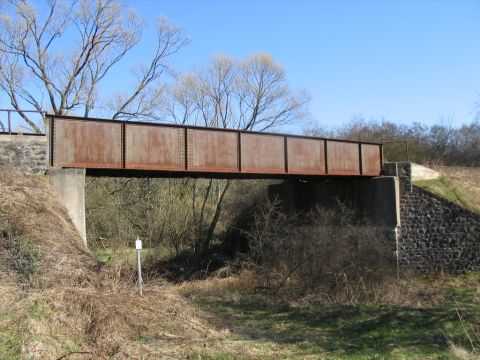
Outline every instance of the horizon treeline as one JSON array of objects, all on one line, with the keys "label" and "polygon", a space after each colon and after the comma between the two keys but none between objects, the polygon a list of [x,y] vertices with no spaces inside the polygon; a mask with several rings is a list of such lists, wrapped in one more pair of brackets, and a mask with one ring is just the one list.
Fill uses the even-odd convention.
[{"label": "horizon treeline", "polygon": [[[417,122],[410,124],[399,124],[385,119],[377,120],[366,120],[362,118],[356,118],[347,124],[333,129],[327,129],[317,125],[304,131],[310,135],[364,141],[381,142],[386,143],[384,149],[385,160],[389,162],[402,161],[410,161],[423,164],[453,166],[464,166],[471,167],[480,166],[480,118],[478,115],[473,121],[457,126],[440,123],[428,126]],[[406,153],[405,141],[408,145],[408,158]]]}]

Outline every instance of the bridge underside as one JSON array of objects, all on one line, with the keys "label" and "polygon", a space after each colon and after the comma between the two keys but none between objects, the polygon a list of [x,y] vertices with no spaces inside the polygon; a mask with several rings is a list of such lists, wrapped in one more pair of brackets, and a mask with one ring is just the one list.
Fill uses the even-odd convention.
[{"label": "bridge underside", "polygon": [[225,179],[246,179],[279,179],[297,181],[315,181],[342,179],[367,179],[375,176],[359,175],[318,175],[286,174],[249,173],[233,173],[211,172],[194,172],[190,171],[178,172],[169,171],[147,170],[112,169],[85,168],[86,176],[99,177],[113,177],[136,178],[186,178]]},{"label": "bridge underside", "polygon": [[201,177],[230,178],[299,178],[303,179],[331,177],[372,177],[380,175],[382,166],[382,145],[377,143],[369,143],[270,133],[245,132],[236,130],[135,122],[128,122],[98,119],[58,116],[48,116],[48,132],[49,166],[55,168],[79,168],[87,170],[87,174],[96,176]]}]

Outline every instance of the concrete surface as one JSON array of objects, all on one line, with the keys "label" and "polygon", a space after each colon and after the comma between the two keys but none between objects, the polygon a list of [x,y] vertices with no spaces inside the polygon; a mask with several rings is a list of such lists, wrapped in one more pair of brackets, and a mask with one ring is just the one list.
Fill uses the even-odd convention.
[{"label": "concrete surface", "polygon": [[47,173],[60,198],[67,210],[69,216],[86,246],[87,245],[85,208],[85,169],[54,169],[50,168]]},{"label": "concrete surface", "polygon": [[398,178],[392,176],[367,179],[356,178],[303,182],[287,182],[269,186],[269,194],[271,198],[277,198],[282,201],[288,210],[301,211],[320,205],[328,208],[336,205],[339,201],[346,204],[357,212],[358,216],[366,218],[371,224],[395,228],[400,225],[400,217],[399,184]]},{"label": "concrete surface", "polygon": [[420,180],[433,180],[439,178],[441,175],[441,173],[437,171],[419,164],[412,163],[406,162],[400,162],[398,163],[388,163],[384,165],[384,171],[385,175],[392,176],[402,176],[401,172],[404,171],[405,166],[408,166],[410,170],[409,180],[413,182]]},{"label": "concrete surface", "polygon": [[437,171],[427,167],[418,164],[412,163],[411,166],[411,179],[412,181],[423,180],[433,180],[439,178],[441,174]]}]

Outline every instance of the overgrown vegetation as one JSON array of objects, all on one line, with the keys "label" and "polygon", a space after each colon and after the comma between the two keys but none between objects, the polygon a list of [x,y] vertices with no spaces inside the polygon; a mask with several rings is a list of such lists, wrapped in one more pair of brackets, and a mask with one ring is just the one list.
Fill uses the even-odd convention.
[{"label": "overgrown vegetation", "polygon": [[0,243],[0,294],[0,353],[1,359],[46,358],[55,358],[72,353],[80,352],[84,358],[135,357],[142,353],[145,358],[161,358],[178,352],[175,343],[165,339],[184,338],[195,343],[219,335],[204,321],[204,315],[160,279],[149,279],[147,284],[148,292],[142,299],[137,295],[132,266],[127,262],[116,262],[108,267],[103,267],[93,254],[86,249],[58,200],[46,177],[36,176],[19,176],[5,168],[0,169],[0,232],[2,236]]},{"label": "overgrown vegetation", "polygon": [[262,288],[275,295],[282,291],[293,293],[297,296],[311,292],[324,293],[345,303],[355,302],[366,297],[379,295],[367,293],[366,289],[373,291],[377,283],[395,275],[394,249],[387,229],[373,226],[364,221],[358,221],[356,214],[341,203],[334,209],[317,208],[303,214],[287,214],[279,204],[267,202],[256,215],[254,223],[249,233],[249,251],[242,259],[241,266],[254,272],[259,282],[263,282]]},{"label": "overgrown vegetation", "polygon": [[[110,249],[103,266],[82,244],[46,179],[39,177],[21,177],[2,169],[0,180],[0,226],[3,232],[0,253],[2,259],[23,259],[12,264],[2,260],[0,267],[0,357],[5,359],[56,358],[65,355],[72,358],[183,358],[202,359],[353,358],[364,359],[373,357],[427,359],[449,358],[472,359],[478,355],[478,321],[480,314],[478,292],[480,281],[478,274],[453,278],[444,276],[425,280],[406,277],[400,278],[388,271],[390,248],[372,248],[382,231],[366,225],[353,224],[345,208],[341,217],[332,211],[320,210],[299,216],[285,214],[279,206],[262,201],[264,205],[252,213],[252,199],[259,199],[258,195],[241,190],[243,203],[234,198],[225,201],[236,209],[237,221],[233,222],[244,229],[235,233],[248,241],[251,252],[243,252],[242,261],[234,261],[200,280],[184,281],[172,287],[152,272],[145,274],[146,292],[142,299],[136,293],[131,253],[123,251],[124,257],[117,256],[125,248]],[[161,255],[150,250],[149,256],[175,256],[175,250],[163,248]],[[217,240],[230,233],[231,225],[221,225]],[[37,265],[20,269],[19,264],[31,263]]]},{"label": "overgrown vegetation", "polygon": [[1,259],[8,271],[12,271],[19,276],[22,283],[28,286],[32,285],[32,282],[38,270],[39,257],[35,248],[30,245],[21,237],[12,235],[5,233],[3,238],[0,238],[0,245],[4,250]]},{"label": "overgrown vegetation", "polygon": [[[45,178],[22,177],[3,167],[0,173],[0,359],[81,357],[86,358],[195,358],[199,359],[268,358],[475,358],[479,355],[479,275],[419,279],[396,273],[391,243],[385,230],[354,219],[355,215],[343,206],[333,210],[317,209],[301,214],[286,214],[278,204],[267,202],[266,187],[270,182],[205,179],[87,179],[87,213],[88,237],[92,251],[85,248]],[[43,6],[29,1],[12,0],[4,4],[6,16],[0,17],[0,88],[17,111],[27,104],[40,111],[45,98],[52,113],[156,121],[261,131],[292,123],[300,124],[307,112],[308,95],[290,88],[283,70],[269,54],[254,54],[242,60],[221,55],[187,73],[179,74],[171,67],[172,56],[189,42],[181,29],[162,17],[158,23],[151,56],[144,55],[147,63],[135,67],[130,88],[105,98],[99,91],[103,82],[140,41],[145,23],[116,0],[44,1]],[[431,126],[355,119],[343,127],[331,130],[317,127],[306,132],[315,135],[379,142],[396,140],[409,141],[409,160],[424,164],[480,166],[480,124],[478,119],[456,128],[444,123]],[[480,211],[478,177],[468,169],[456,169],[437,180],[416,184],[476,211]],[[144,241],[146,296],[137,297],[131,246],[138,235]],[[385,154],[387,161],[407,160],[403,142],[386,145]],[[20,128],[40,132],[44,126],[20,111]],[[168,284],[165,278],[177,281],[177,285]]]},{"label": "overgrown vegetation", "polygon": [[[115,249],[119,250],[131,247],[133,241],[138,235],[144,242],[146,247],[154,251],[159,259],[163,256],[182,258],[186,261],[202,263],[211,253],[211,248],[222,244],[224,252],[234,252],[234,247],[238,247],[240,234],[232,235],[232,229],[239,228],[241,220],[251,216],[251,209],[266,198],[266,187],[271,182],[246,180],[240,181],[231,181],[211,179],[122,179],[90,178],[87,182],[87,231],[91,247],[97,251],[108,249]],[[230,233],[228,237],[237,236],[236,241],[221,241],[220,236],[228,230]],[[228,185],[229,191],[224,191]]]}]

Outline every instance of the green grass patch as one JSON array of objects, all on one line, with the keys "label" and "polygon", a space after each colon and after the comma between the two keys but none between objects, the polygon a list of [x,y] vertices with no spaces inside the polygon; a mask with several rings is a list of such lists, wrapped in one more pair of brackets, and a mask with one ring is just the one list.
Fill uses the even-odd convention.
[{"label": "green grass patch", "polygon": [[5,263],[7,270],[15,272],[23,282],[30,284],[38,271],[39,263],[39,257],[38,253],[26,239],[20,236],[8,237],[0,241],[0,245],[6,250]]},{"label": "green grass patch", "polygon": [[22,337],[23,332],[19,331],[18,326],[23,324],[18,324],[15,328],[11,327],[11,320],[12,314],[6,309],[0,308],[0,359],[11,360],[23,359],[22,352],[24,342],[23,335]]},{"label": "green grass patch", "polygon": [[470,187],[460,182],[456,179],[446,176],[442,176],[437,179],[431,180],[419,180],[414,182],[415,185],[425,190],[435,194],[445,199],[472,211],[480,212],[480,210],[471,201],[476,198],[476,194],[472,191]]},{"label": "green grass patch", "polygon": [[248,358],[230,354],[228,353],[222,352],[212,353],[206,352],[202,352],[204,353],[195,353],[189,356],[188,358],[194,360],[237,360],[248,359]]},{"label": "green grass patch", "polygon": [[[480,305],[473,284],[479,281],[480,275],[470,275],[474,280],[472,286],[466,285],[464,280],[460,279],[440,285],[446,300],[439,304],[419,307],[413,306],[365,304],[354,305],[330,304],[319,304],[302,307],[295,307],[285,304],[272,304],[259,295],[246,295],[234,300],[222,295],[204,295],[198,294],[193,298],[203,309],[217,315],[228,328],[241,340],[252,341],[258,344],[273,344],[282,348],[294,359],[307,357],[335,359],[454,359],[449,342],[467,349],[471,347],[457,312],[460,307],[464,324],[473,329],[480,313]],[[266,358],[277,358],[274,354]]]},{"label": "green grass patch", "polygon": [[11,331],[7,331],[0,332],[0,358],[6,360],[13,360],[22,359],[22,352],[23,340],[18,333]]},{"label": "green grass patch", "polygon": [[[109,266],[119,262],[125,262],[131,264],[136,264],[136,249],[125,249],[121,250],[107,249],[102,249],[95,252],[98,259],[102,264]],[[142,261],[149,259],[155,251],[149,248],[146,248],[141,250]]]}]

